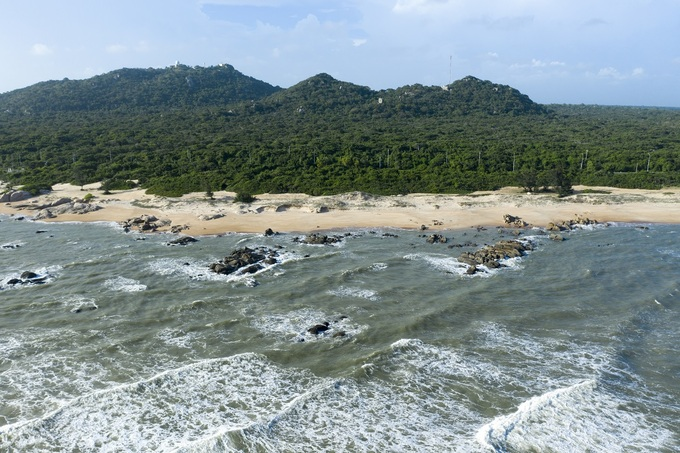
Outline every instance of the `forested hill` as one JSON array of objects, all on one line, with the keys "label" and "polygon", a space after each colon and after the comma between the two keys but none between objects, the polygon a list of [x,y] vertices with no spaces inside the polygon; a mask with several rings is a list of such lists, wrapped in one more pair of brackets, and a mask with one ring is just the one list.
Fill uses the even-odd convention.
[{"label": "forested hill", "polygon": [[545,114],[547,110],[513,88],[468,76],[447,86],[439,87],[412,85],[390,90],[373,91],[369,88],[337,80],[327,74],[318,74],[287,89],[282,89],[244,75],[228,64],[204,68],[176,65],[163,69],[120,69],[84,80],[67,80],[42,82],[25,88],[0,95],[0,111],[16,113],[75,112],[81,111],[142,110],[155,111],[165,108],[206,107],[225,107],[243,102],[258,103],[254,107],[257,112],[282,110],[286,112],[335,114],[390,115],[396,112],[418,115],[443,115],[477,113],[492,114]]},{"label": "forested hill", "polygon": [[9,111],[19,113],[61,112],[126,110],[155,110],[164,108],[222,106],[242,101],[249,101],[263,98],[282,89],[243,74],[229,65],[222,65],[204,68],[177,65],[162,69],[132,69],[124,68],[83,80],[65,80],[44,82],[0,95],[0,111]]},{"label": "forested hill", "polygon": [[152,193],[168,195],[223,189],[248,193],[277,192],[336,193],[357,190],[381,194],[417,192],[452,193],[517,185],[532,191],[547,187],[567,195],[572,183],[651,188],[680,183],[680,110],[643,108],[554,105],[539,105],[514,88],[469,76],[443,87],[415,85],[377,91],[320,73],[284,90],[243,74],[228,65],[203,68],[178,65],[162,69],[121,69],[85,80],[45,82],[0,95],[0,180],[39,187],[67,181],[80,184],[104,180],[106,189],[122,188],[134,179]]}]

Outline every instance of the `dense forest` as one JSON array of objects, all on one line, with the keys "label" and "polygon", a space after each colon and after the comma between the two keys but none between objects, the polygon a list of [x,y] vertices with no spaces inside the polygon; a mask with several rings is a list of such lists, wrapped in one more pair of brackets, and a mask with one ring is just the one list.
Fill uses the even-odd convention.
[{"label": "dense forest", "polygon": [[246,76],[228,65],[203,68],[178,65],[162,69],[121,69],[85,80],[49,81],[0,95],[0,180],[36,189],[64,181],[81,185],[102,180],[104,190],[128,187],[134,180],[151,193],[170,196],[227,189],[241,193],[300,192],[316,195],[360,190],[382,195],[414,192],[457,193],[515,185],[531,190],[552,189],[565,196],[573,184],[602,185],[635,188],[659,188],[680,183],[680,109],[575,105],[539,105],[515,89],[469,76],[443,87],[415,85],[377,91],[319,74],[285,90]]}]

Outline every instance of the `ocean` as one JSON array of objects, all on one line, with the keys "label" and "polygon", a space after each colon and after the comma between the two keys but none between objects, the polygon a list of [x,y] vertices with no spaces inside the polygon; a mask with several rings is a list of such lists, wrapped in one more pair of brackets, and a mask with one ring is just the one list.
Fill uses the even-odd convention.
[{"label": "ocean", "polygon": [[[435,232],[391,229],[330,231],[339,241],[329,245],[305,245],[303,234],[230,234],[201,238],[186,245],[167,245],[178,235],[127,233],[117,224],[41,223],[0,216],[0,452],[303,452],[672,452],[680,449],[680,225],[599,225],[562,233],[565,241],[552,241],[543,230],[527,229],[517,238],[532,247],[524,256],[501,261],[503,266],[469,275],[457,256],[502,239],[514,239],[513,231],[494,228],[438,231],[448,242],[429,244],[425,237]],[[243,248],[267,251],[277,257],[260,267],[225,275],[212,273],[208,266]]]}]

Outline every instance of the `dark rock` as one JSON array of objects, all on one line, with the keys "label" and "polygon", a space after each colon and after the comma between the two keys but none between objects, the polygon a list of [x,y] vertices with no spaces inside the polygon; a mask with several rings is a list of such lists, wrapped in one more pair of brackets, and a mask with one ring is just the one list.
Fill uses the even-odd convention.
[{"label": "dark rock", "polygon": [[274,232],[271,228],[267,228],[264,233],[265,236],[273,236],[279,233]]},{"label": "dark rock", "polygon": [[426,242],[431,244],[438,243],[442,243],[442,244],[447,242],[447,238],[444,236],[440,234],[433,234],[428,237],[427,236]]},{"label": "dark rock", "polygon": [[508,214],[505,214],[503,217],[506,224],[514,226],[520,228],[526,227],[528,225],[519,217]]},{"label": "dark rock", "polygon": [[180,238],[178,238],[167,243],[167,245],[180,245],[184,246],[189,244],[191,243],[198,242],[198,240],[190,236],[184,236]]},{"label": "dark rock", "polygon": [[342,241],[342,236],[329,236],[316,233],[313,233],[302,239],[296,238],[293,240],[296,242],[313,245],[329,245],[337,243]]},{"label": "dark rock", "polygon": [[318,324],[306,330],[312,334],[317,335],[328,330],[329,330],[329,323],[327,322],[323,322],[322,324]]},{"label": "dark rock", "polygon": [[335,332],[332,336],[333,338],[344,337],[346,336],[346,332],[344,331],[337,331],[339,332]]},{"label": "dark rock", "polygon": [[39,275],[33,272],[29,271],[26,271],[22,273],[20,277],[23,280],[28,280],[35,279],[40,277]]},{"label": "dark rock", "polygon": [[244,248],[236,250],[219,262],[210,264],[209,269],[213,272],[226,275],[234,273],[240,270],[244,273],[252,274],[264,268],[263,263],[267,265],[272,265],[277,263],[278,252],[266,248],[252,249],[244,246]]},{"label": "dark rock", "polygon": [[13,278],[7,282],[8,285],[12,285],[13,286],[18,284],[22,284],[24,283],[21,279]]},{"label": "dark rock", "polygon": [[497,268],[501,266],[499,262],[501,260],[522,256],[527,251],[531,250],[531,245],[526,242],[521,242],[517,240],[501,240],[495,244],[486,246],[473,252],[464,252],[459,256],[458,260],[471,266],[476,266],[483,265],[492,268]]}]

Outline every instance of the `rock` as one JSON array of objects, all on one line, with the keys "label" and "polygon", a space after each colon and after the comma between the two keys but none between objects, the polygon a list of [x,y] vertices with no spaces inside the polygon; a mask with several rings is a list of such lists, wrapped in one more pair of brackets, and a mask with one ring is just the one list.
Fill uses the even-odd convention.
[{"label": "rock", "polygon": [[[5,202],[14,202],[23,201],[32,197],[33,196],[30,192],[21,190],[13,191],[7,193],[3,195],[2,199],[0,201]],[[5,195],[7,197],[5,200]]]},{"label": "rock", "polygon": [[298,238],[293,239],[296,242],[314,245],[328,245],[337,243],[342,241],[342,236],[330,236],[314,233],[313,233],[302,239]]},{"label": "rock", "polygon": [[265,236],[273,236],[278,234],[279,233],[275,233],[271,228],[267,228],[264,233]]},{"label": "rock", "polygon": [[204,221],[208,221],[218,219],[224,217],[225,215],[220,213],[217,213],[213,214],[202,214],[198,216],[198,219]]},{"label": "rock", "polygon": [[474,252],[464,252],[459,256],[458,260],[471,266],[476,266],[483,265],[492,268],[496,268],[501,267],[500,260],[522,256],[527,251],[531,250],[531,246],[529,243],[516,240],[502,240],[493,245],[488,245]]},{"label": "rock", "polygon": [[310,334],[318,335],[318,334],[326,331],[329,330],[329,324],[328,322],[324,322],[321,324],[317,324],[314,326],[307,329],[307,332],[312,333]]},{"label": "rock", "polygon": [[519,217],[508,214],[503,215],[504,221],[507,225],[512,225],[519,228],[525,227],[528,225]]},{"label": "rock", "polygon": [[549,235],[549,239],[557,242],[562,241],[564,241],[564,237],[562,235],[555,233],[553,233]]},{"label": "rock", "polygon": [[447,238],[440,234],[431,234],[426,240],[426,242],[431,244],[438,243],[442,243],[442,244],[447,242]]},{"label": "rock", "polygon": [[29,271],[25,271],[21,274],[20,278],[23,280],[27,280],[34,279],[39,277],[39,275],[33,272]]},{"label": "rock", "polygon": [[272,265],[277,263],[278,252],[267,248],[251,249],[246,247],[236,250],[219,262],[210,264],[209,269],[215,273],[228,275],[240,271],[245,274],[250,274],[255,273],[263,269],[265,265]]},{"label": "rock", "polygon": [[195,242],[198,242],[198,240],[190,236],[184,236],[168,242],[167,245],[180,245],[184,246]]},{"label": "rock", "polygon": [[18,284],[22,284],[24,283],[21,279],[13,278],[6,283],[9,285],[13,286]]}]

